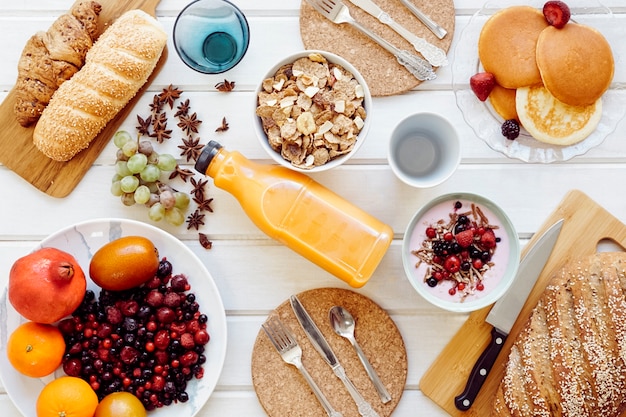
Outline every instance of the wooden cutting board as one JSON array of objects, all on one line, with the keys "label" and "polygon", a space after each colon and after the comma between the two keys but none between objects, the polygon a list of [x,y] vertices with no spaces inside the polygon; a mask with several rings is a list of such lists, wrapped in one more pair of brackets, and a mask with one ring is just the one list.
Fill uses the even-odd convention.
[{"label": "wooden cutting board", "polygon": [[554,249],[514,326],[500,354],[478,396],[474,405],[466,412],[458,411],[454,404],[454,398],[463,391],[469,374],[474,364],[490,340],[491,326],[484,321],[491,307],[477,311],[472,314],[422,377],[420,384],[421,391],[453,416],[489,416],[490,410],[495,392],[502,378],[506,361],[513,341],[530,314],[551,277],[571,259],[576,259],[596,253],[599,242],[606,240],[626,249],[626,226],[604,209],[580,191],[574,190],[569,192],[523,250],[527,251],[547,228],[561,218],[565,220],[561,233]]},{"label": "wooden cutting board", "polygon": [[[15,98],[15,89],[11,90],[0,106],[0,162],[12,170],[38,189],[54,197],[66,197],[81,180],[135,104],[167,59],[167,48],[163,54],[149,80],[135,97],[105,128],[92,142],[89,147],[67,162],[59,162],[49,159],[32,144],[32,136],[34,127],[24,128],[15,120],[13,109]],[[102,6],[99,21],[100,33],[118,17],[126,11],[133,9],[141,9],[154,16],[159,0],[97,0]]]}]

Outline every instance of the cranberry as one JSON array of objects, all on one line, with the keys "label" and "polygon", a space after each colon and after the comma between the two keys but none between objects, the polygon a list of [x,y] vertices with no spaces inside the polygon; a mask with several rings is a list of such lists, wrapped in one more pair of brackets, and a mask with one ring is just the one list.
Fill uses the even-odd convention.
[{"label": "cranberry", "polygon": [[210,335],[209,334],[206,330],[203,329],[198,331],[194,334],[194,340],[197,345],[204,345],[208,343],[210,339]]},{"label": "cranberry", "polygon": [[82,362],[79,359],[75,358],[71,358],[63,363],[63,369],[65,373],[69,376],[72,376],[77,377],[81,375],[82,366]]},{"label": "cranberry", "polygon": [[436,229],[432,227],[428,227],[425,232],[426,236],[430,239],[434,239],[437,235]]}]

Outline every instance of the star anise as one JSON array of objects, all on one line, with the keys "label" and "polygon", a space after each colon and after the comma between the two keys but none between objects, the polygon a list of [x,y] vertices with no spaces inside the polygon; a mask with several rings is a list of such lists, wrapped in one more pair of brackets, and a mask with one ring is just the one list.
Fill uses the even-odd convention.
[{"label": "star anise", "polygon": [[177,165],[174,171],[170,174],[169,179],[173,179],[177,177],[179,177],[186,183],[188,178],[192,178],[194,174],[191,170],[182,168],[181,167]]},{"label": "star anise", "polygon": [[154,115],[152,122],[152,127],[154,131],[166,129],[167,127],[167,115],[164,113],[159,113]]},{"label": "star anise", "polygon": [[215,87],[218,91],[223,92],[229,92],[233,90],[235,86],[235,81],[231,82],[226,79],[224,79],[224,81],[216,84]]},{"label": "star anise", "polygon": [[213,212],[213,210],[211,206],[210,207],[211,202],[212,204],[213,198],[206,199],[202,198],[202,199],[195,197],[194,196],[193,200],[197,205],[198,210],[201,211],[206,211]]},{"label": "star anise", "polygon": [[182,138],[183,145],[179,145],[178,148],[182,149],[181,156],[185,156],[188,163],[190,159],[197,160],[201,153],[204,145],[199,143],[200,137],[195,138],[189,137],[188,139]]},{"label": "star anise", "polygon": [[205,214],[201,213],[197,210],[187,217],[187,229],[195,228],[197,230],[199,229],[200,225],[205,225],[204,220]]},{"label": "star anise", "polygon": [[204,180],[204,182],[201,178],[200,180],[196,181],[195,177],[191,177],[190,180],[191,184],[193,187],[192,191],[191,189],[191,194],[193,194],[195,198],[199,200],[203,200],[204,198],[204,193],[205,189],[204,188],[208,182],[208,180]]},{"label": "star anise", "polygon": [[207,235],[203,233],[200,233],[198,234],[199,238],[199,242],[203,248],[207,249],[211,249],[212,247],[212,242],[209,240]]},{"label": "star anise", "polygon": [[153,102],[149,105],[152,114],[157,114],[161,112],[163,103],[160,100],[160,99],[159,95],[155,94],[153,98]]},{"label": "star anise", "polygon": [[136,127],[140,135],[147,135],[149,136],[151,134],[150,129],[152,125],[152,116],[149,116],[145,119],[141,118],[141,116],[137,115],[137,118],[139,125]]},{"label": "star anise", "polygon": [[171,137],[172,130],[167,129],[163,127],[155,131],[149,136],[154,138],[158,143],[162,143],[166,139],[170,139]]},{"label": "star anise", "polygon": [[221,126],[220,126],[214,131],[219,132],[223,132],[228,130],[229,129],[229,125],[225,117],[223,117]]},{"label": "star anise", "polygon": [[180,103],[177,107],[177,111],[174,115],[174,117],[186,116],[189,114],[190,106],[190,102],[187,98],[184,102]]},{"label": "star anise", "polygon": [[165,104],[166,102],[172,109],[175,102],[179,98],[183,91],[179,89],[171,84],[168,87],[163,89],[159,96],[160,101]]},{"label": "star anise", "polygon": [[190,115],[181,115],[179,118],[179,123],[176,125],[188,135],[192,133],[198,133],[198,128],[202,121],[197,118],[197,114],[195,112]]}]

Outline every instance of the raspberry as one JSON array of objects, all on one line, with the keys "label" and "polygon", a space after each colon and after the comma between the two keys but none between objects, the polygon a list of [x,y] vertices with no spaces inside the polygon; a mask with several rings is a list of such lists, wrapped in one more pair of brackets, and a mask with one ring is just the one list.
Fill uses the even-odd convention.
[{"label": "raspberry", "polygon": [[492,229],[487,229],[483,235],[481,237],[480,242],[483,247],[488,249],[495,248],[496,246],[496,238],[494,233]]},{"label": "raspberry", "polygon": [[474,232],[471,230],[466,230],[456,234],[456,240],[459,245],[463,248],[466,248],[470,246],[473,242]]},{"label": "raspberry", "polygon": [[505,121],[502,125],[501,130],[503,136],[510,140],[515,140],[519,135],[520,131],[520,127],[518,122],[514,119],[510,119]]}]

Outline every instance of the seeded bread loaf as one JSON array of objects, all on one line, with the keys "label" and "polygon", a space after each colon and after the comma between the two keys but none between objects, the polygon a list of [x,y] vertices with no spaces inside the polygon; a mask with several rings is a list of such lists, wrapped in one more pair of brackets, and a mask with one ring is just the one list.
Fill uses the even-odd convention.
[{"label": "seeded bread loaf", "polygon": [[53,96],[37,124],[33,133],[33,141],[37,148],[50,158],[59,161],[67,161],[86,148],[111,119],[132,99],[147,80],[154,69],[166,45],[167,35],[158,21],[150,15],[140,10],[131,10],[120,16],[97,40],[87,54],[84,66],[69,80],[62,84]]},{"label": "seeded bread loaf", "polygon": [[506,365],[504,378],[498,388],[491,416],[581,416],[618,417],[626,408],[626,253],[602,253],[570,264],[552,278],[525,326],[515,340]]}]

